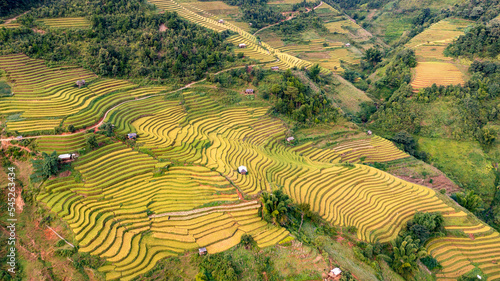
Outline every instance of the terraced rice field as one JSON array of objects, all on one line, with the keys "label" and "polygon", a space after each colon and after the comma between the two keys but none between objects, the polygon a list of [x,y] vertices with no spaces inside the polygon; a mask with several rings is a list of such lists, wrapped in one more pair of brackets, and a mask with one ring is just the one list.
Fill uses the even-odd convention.
[{"label": "terraced rice field", "polygon": [[[219,32],[228,29],[239,34],[239,36],[231,38],[236,45],[242,43],[247,44],[250,48],[249,52],[241,49],[245,54],[252,58],[262,62],[267,62],[279,60],[284,65],[290,68],[295,66],[299,68],[312,66],[312,63],[300,59],[285,53],[280,52],[264,42],[259,42],[256,37],[239,27],[227,21],[223,23],[219,23],[216,17],[205,16],[201,14],[205,11],[196,7],[197,13],[183,6],[172,0],[149,0],[160,9],[177,12],[181,16],[188,20],[205,27]],[[323,72],[328,72],[328,70],[324,68]],[[190,7],[194,7],[192,4]]]},{"label": "terraced rice field", "polygon": [[419,60],[424,61],[434,60],[443,61],[450,61],[453,59],[450,57],[445,57],[443,53],[443,52],[447,45],[442,43],[443,44],[428,44],[422,45],[416,48],[415,51],[415,55],[420,58],[418,58]]},{"label": "terraced rice field", "polygon": [[[499,249],[500,243],[500,234],[483,223],[470,223],[466,225],[448,226],[445,229],[455,229],[462,230],[471,237],[467,238],[460,237],[449,237],[437,238],[430,240],[427,244],[428,252],[444,266],[443,270],[436,275],[438,280],[455,280],[460,276],[468,272],[477,266],[486,274],[489,280],[500,280],[500,264],[497,263],[500,258],[500,253]],[[463,212],[462,217],[467,216]]]},{"label": "terraced rice field", "polygon": [[392,142],[377,136],[357,140],[344,141],[337,144],[333,147],[328,149],[321,149],[317,148],[311,143],[307,143],[293,150],[303,156],[307,157],[313,161],[337,163],[338,162],[363,163],[386,162],[409,157],[411,156],[406,153],[399,150]]},{"label": "terraced rice field", "polygon": [[[68,223],[75,235],[81,250],[104,258],[109,262],[100,269],[108,280],[120,279],[129,280],[151,269],[159,259],[205,246],[210,253],[224,251],[239,243],[242,234],[250,233],[261,247],[274,245],[289,235],[285,229],[271,226],[258,217],[259,202],[253,201],[240,201],[236,188],[243,194],[253,195],[280,186],[298,203],[309,203],[312,209],[328,221],[341,226],[356,226],[358,238],[370,242],[387,242],[395,238],[402,226],[416,211],[443,212],[448,218],[466,215],[441,201],[431,189],[404,181],[372,167],[357,164],[345,165],[339,162],[382,162],[409,157],[388,141],[376,136],[340,143],[327,149],[319,149],[309,142],[293,148],[284,144],[286,128],[281,122],[266,115],[267,108],[225,107],[204,94],[183,92],[183,106],[176,97],[167,95],[167,99],[156,97],[127,103],[106,117],[105,121],[112,122],[120,133],[137,132],[139,145],[149,150],[154,157],[133,150],[120,143],[105,146],[78,159],[73,165],[81,175],[83,181],[77,182],[74,177],[59,178],[45,182],[38,198]],[[443,279],[453,275],[458,264],[465,264],[462,257],[468,243],[454,249],[447,237],[430,244],[431,253],[443,262]],[[474,235],[486,232],[484,238],[476,236],[474,249],[480,249],[483,242],[494,248],[499,234],[482,226],[472,226],[465,230]],[[487,271],[496,274],[496,267],[490,265],[485,254],[473,252],[472,257],[478,256],[477,262]],[[447,262],[440,254],[443,247],[457,254],[458,262]],[[243,164],[250,170],[246,175],[239,174],[236,169]],[[54,140],[48,140],[46,146],[49,151],[56,145]],[[68,145],[79,146],[78,141],[67,141]]]},{"label": "terraced rice field", "polygon": [[237,6],[231,6],[221,1],[207,1],[205,2],[196,2],[182,3],[182,5],[192,7],[196,9],[199,9],[211,14],[218,16],[233,14],[237,14],[239,10]]},{"label": "terraced rice field", "polygon": [[418,62],[416,69],[416,74],[414,79],[411,84],[415,90],[416,89],[432,86],[435,82],[436,85],[455,85],[464,83],[464,79],[463,75],[460,71],[455,65],[450,63],[436,62]]},{"label": "terraced rice field", "polygon": [[332,33],[339,33],[346,34],[350,32],[348,28],[344,27],[349,27],[353,29],[357,29],[361,28],[355,23],[348,19],[345,20],[343,20],[332,22],[326,23],[325,25],[328,30]]},{"label": "terraced rice field", "polygon": [[[69,224],[79,243],[80,251],[87,252],[107,259],[108,264],[98,270],[106,273],[106,280],[129,280],[153,268],[159,259],[206,246],[209,253],[216,253],[230,248],[239,243],[242,234],[248,233],[254,237],[260,247],[272,246],[289,235],[285,229],[272,226],[262,221],[258,214],[259,203],[255,201],[240,202],[235,189],[226,178],[216,172],[201,166],[179,166],[169,167],[161,177],[153,177],[153,170],[164,167],[169,163],[158,161],[147,155],[136,152],[117,142],[79,158],[74,167],[82,176],[82,182],[76,182],[74,177],[60,178],[48,181],[37,199],[43,202]],[[226,204],[213,207],[199,208],[204,205],[220,201]]]},{"label": "terraced rice field", "polygon": [[[7,122],[7,129],[11,131],[17,131],[21,133],[52,130],[60,125],[66,126],[72,124],[78,128],[95,124],[106,109],[117,103],[161,91],[161,88],[141,88],[126,81],[109,79],[97,80],[94,74],[86,70],[79,68],[62,69],[58,68],[48,68],[43,61],[31,59],[24,55],[9,55],[0,57],[0,69],[6,71],[8,79],[14,85],[12,90],[15,96],[2,98],[0,102],[0,113],[4,115],[19,114],[19,118]],[[80,89],[75,85],[76,81],[82,79],[87,82],[87,86]]]},{"label": "terraced rice field", "polygon": [[414,49],[417,57],[418,64],[415,70],[416,74],[411,84],[415,90],[430,86],[435,83],[437,85],[453,85],[465,83],[463,75],[456,66],[452,63],[452,59],[444,56],[443,52],[447,45],[452,42],[455,38],[463,34],[463,30],[472,22],[466,20],[452,19],[447,19],[434,24],[424,31],[413,38],[406,46]]},{"label": "terraced rice field", "polygon": [[85,19],[86,18],[80,17],[74,17],[72,18],[49,18],[39,19],[37,20],[41,22],[45,25],[52,28],[86,28],[90,27],[90,22]]},{"label": "terraced rice field", "polygon": [[17,28],[21,26],[20,24],[19,24],[14,21],[14,22],[0,24],[0,28]]},{"label": "terraced rice field", "polygon": [[471,22],[467,20],[455,19],[445,19],[447,20],[442,20],[432,25],[424,31],[419,34],[410,40],[406,45],[407,47],[414,48],[425,44],[436,43],[450,43],[452,40],[461,35],[465,33],[463,31],[469,24],[470,26]]},{"label": "terraced rice field", "polygon": [[[36,140],[37,144],[37,149],[41,152],[45,152],[49,153],[56,150],[58,154],[68,153],[72,153],[85,148],[86,147],[85,140],[85,133],[81,133],[63,136],[45,136],[40,138]],[[102,135],[98,135],[96,140],[99,142],[106,138]]]},{"label": "terraced rice field", "polygon": [[[139,135],[138,141],[164,161],[187,163],[191,165],[200,165],[216,171],[228,178],[245,194],[255,194],[263,190],[270,190],[273,185],[281,185],[297,202],[307,202],[325,218],[339,225],[356,225],[360,230],[357,237],[370,241],[379,240],[388,241],[394,237],[403,222],[411,217],[415,210],[439,210],[453,213],[453,209],[439,201],[432,190],[404,182],[380,171],[364,166],[348,167],[333,165],[341,160],[354,162],[367,161],[387,161],[408,156],[383,139],[376,137],[349,144],[346,143],[331,149],[317,149],[308,144],[289,150],[282,144],[285,128],[280,121],[265,116],[266,108],[224,108],[209,98],[193,93],[185,93],[184,100],[189,109],[187,113],[177,104],[156,113],[136,120],[132,123]],[[380,211],[376,210],[366,203],[373,215],[372,219],[362,218],[350,203],[374,200],[379,203]],[[401,194],[407,204],[393,204],[383,198],[388,187]],[[240,165],[246,165],[250,172],[246,175],[240,175],[235,169]],[[419,203],[411,203],[415,194],[420,194]],[[347,206],[337,210],[338,204]],[[386,191],[382,192],[376,191],[379,187]]]}]

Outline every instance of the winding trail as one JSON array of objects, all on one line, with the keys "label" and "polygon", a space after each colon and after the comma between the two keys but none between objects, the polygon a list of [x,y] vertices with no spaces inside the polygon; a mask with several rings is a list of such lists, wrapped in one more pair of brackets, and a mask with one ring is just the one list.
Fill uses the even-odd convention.
[{"label": "winding trail", "polygon": [[[189,88],[199,83],[206,81],[206,78],[200,80],[192,82],[178,89],[163,93],[150,95],[135,99],[122,102],[114,106],[106,111],[102,118],[99,119],[98,123],[90,127],[87,127],[85,130],[95,129],[101,126],[104,121],[110,112],[126,103],[143,100],[153,97],[165,95],[169,94]],[[12,140],[31,139],[45,137],[55,136],[59,136],[63,137],[80,133],[84,130],[80,130],[72,133],[65,133],[57,135],[46,135],[30,136],[19,138],[15,137],[11,137],[3,139],[0,139],[0,142],[10,141]],[[222,70],[213,74],[215,75],[235,69],[243,68],[247,66],[238,66]],[[253,67],[257,65],[255,64],[253,65],[248,65],[248,67]]]},{"label": "winding trail", "polygon": [[[281,23],[295,18],[294,13],[292,16],[284,20],[282,20],[274,24],[269,25],[258,30],[254,33],[253,34],[254,36],[259,32],[263,30],[279,24]],[[319,4],[312,9],[306,11],[306,13],[311,12],[309,11],[314,10],[320,7],[323,3],[322,0]]]}]

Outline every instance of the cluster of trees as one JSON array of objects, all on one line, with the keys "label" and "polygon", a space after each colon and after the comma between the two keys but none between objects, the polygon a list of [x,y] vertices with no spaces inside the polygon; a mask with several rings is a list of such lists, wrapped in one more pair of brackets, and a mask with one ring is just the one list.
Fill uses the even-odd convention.
[{"label": "cluster of trees", "polygon": [[385,4],[389,2],[389,0],[326,0],[325,2],[330,5],[335,7],[339,7],[342,9],[348,10],[357,9],[361,7],[361,6],[365,7],[369,9],[377,9],[381,7]]},{"label": "cluster of trees", "polygon": [[467,209],[472,213],[476,213],[483,210],[483,201],[480,196],[475,194],[473,190],[467,190],[469,191],[462,192],[458,192],[451,195],[452,200],[453,199],[462,206]]},{"label": "cluster of trees", "polygon": [[[280,21],[286,18],[277,10],[273,9],[267,5],[268,0],[222,0],[229,5],[238,6],[241,10],[243,15],[242,19],[252,24],[251,27],[259,29],[263,27]],[[209,0],[200,0],[203,1],[211,1]]]},{"label": "cluster of trees", "polygon": [[476,20],[484,22],[487,22],[494,18],[499,14],[500,10],[500,0],[473,0],[471,1],[465,1],[454,7],[453,11],[453,15],[459,17],[467,19]]},{"label": "cluster of trees", "polygon": [[324,25],[322,20],[318,17],[314,11],[306,13],[300,13],[294,20],[285,21],[274,27],[272,27],[272,30],[278,33],[283,36],[290,36],[290,34],[294,34],[300,32],[311,29],[316,29],[317,31],[326,33],[328,30]]},{"label": "cluster of trees", "polygon": [[33,182],[37,182],[48,178],[51,176],[59,174],[60,166],[58,159],[58,155],[56,151],[51,152],[53,153],[48,154],[43,152],[40,159],[32,160],[34,171],[30,176],[30,180]]},{"label": "cluster of trees", "polygon": [[51,0],[0,0],[0,17],[4,17],[18,13],[22,13],[21,12],[30,8],[34,6],[37,6],[43,4],[49,3]]},{"label": "cluster of trees", "polygon": [[301,9],[305,9],[307,8],[312,9],[320,4],[321,1],[308,2],[304,0],[302,2],[298,3],[292,5],[292,11],[296,11]]},{"label": "cluster of trees", "polygon": [[412,135],[407,132],[403,130],[403,131],[396,133],[392,139],[392,141],[399,145],[404,151],[413,156],[424,161],[428,160],[427,159],[427,154],[423,151],[419,151],[418,148],[418,144],[415,140]]},{"label": "cluster of trees", "polygon": [[[232,53],[232,45],[224,40],[230,32],[219,33],[181,19],[176,13],[155,14],[150,6],[142,0],[123,1],[112,0],[104,3],[100,1],[90,1],[89,5],[82,7],[82,11],[87,11],[91,24],[91,30],[48,30],[44,36],[27,29],[14,29],[0,30],[0,48],[5,53],[22,52],[32,57],[44,59],[55,62],[65,61],[71,63],[78,63],[100,75],[127,78],[144,77],[163,82],[186,82],[202,78],[206,72],[219,70],[239,59]],[[59,6],[55,4],[43,9],[38,9],[19,19],[26,21],[31,17],[36,17],[47,14],[70,15],[79,14],[72,10],[84,1],[76,1],[74,7]],[[166,31],[160,31],[159,27],[164,23],[166,27]]]},{"label": "cluster of trees", "polygon": [[395,56],[390,61],[386,68],[385,74],[381,80],[377,81],[376,86],[379,88],[387,87],[394,90],[400,88],[404,83],[409,84],[411,81],[411,68],[416,67],[417,63],[415,54],[414,50],[410,49],[404,49],[397,52]]},{"label": "cluster of trees", "polygon": [[262,193],[261,198],[261,202],[263,207],[262,212],[263,217],[266,221],[271,222],[276,225],[285,225],[289,219],[288,215],[292,210],[293,206],[292,203],[292,199],[287,195],[280,189],[271,193],[267,192]]},{"label": "cluster of trees", "polygon": [[242,260],[241,255],[231,251],[227,251],[225,252],[208,255],[194,259],[198,264],[200,270],[199,271],[195,278],[196,281],[233,281],[240,280],[244,277],[243,273],[250,267],[254,269],[253,274],[254,272],[253,280],[265,280],[274,281],[283,280],[283,278],[279,272],[275,269],[273,261],[270,257],[263,253],[253,252],[246,256],[246,258]]},{"label": "cluster of trees", "polygon": [[[328,99],[324,93],[314,91],[303,83],[288,70],[283,75],[282,83],[274,84],[270,89],[269,93],[275,102],[272,109],[276,113],[283,114],[300,123],[313,123],[336,121],[339,115],[338,109],[333,106],[332,102]],[[313,80],[319,78],[319,67],[311,67],[309,75]]]},{"label": "cluster of trees", "polygon": [[475,26],[459,37],[445,49],[445,54],[447,54],[455,57],[462,56],[475,57],[473,56],[486,57],[496,57],[500,52],[500,23],[493,23],[490,25],[479,25]]}]

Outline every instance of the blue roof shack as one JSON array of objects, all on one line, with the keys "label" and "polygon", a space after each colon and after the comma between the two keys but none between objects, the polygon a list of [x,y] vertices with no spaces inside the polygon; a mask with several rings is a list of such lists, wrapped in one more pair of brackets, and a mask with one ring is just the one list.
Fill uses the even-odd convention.
[{"label": "blue roof shack", "polygon": [[129,139],[135,139],[137,137],[137,133],[130,133],[127,135]]}]

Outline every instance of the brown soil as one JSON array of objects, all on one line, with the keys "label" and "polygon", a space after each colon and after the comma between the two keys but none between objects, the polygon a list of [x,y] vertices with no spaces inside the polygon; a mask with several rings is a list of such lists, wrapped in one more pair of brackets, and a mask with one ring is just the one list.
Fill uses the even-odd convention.
[{"label": "brown soil", "polygon": [[[397,176],[397,177],[407,181],[428,187],[433,189],[437,191],[440,191],[441,189],[445,189],[447,194],[450,194],[459,191],[460,189],[459,187],[443,174],[440,175],[436,176],[432,176],[425,179],[409,177],[410,176],[394,175]],[[432,179],[432,183],[430,183],[430,179]]]},{"label": "brown soil", "polygon": [[59,176],[60,178],[65,177],[67,177],[71,175],[71,171],[65,171],[59,174]]},{"label": "brown soil", "polygon": [[372,9],[374,10],[370,10],[370,12],[366,17],[367,20],[372,20],[373,18],[373,17],[377,11],[377,9]]},{"label": "brown soil", "polygon": [[15,202],[16,206],[17,210],[16,208],[17,213],[21,213],[23,211],[25,203],[23,199],[21,194],[22,192],[23,191],[19,188],[16,193],[17,193]]},{"label": "brown soil", "polygon": [[[15,20],[20,16],[22,15],[18,15],[18,16],[8,19],[5,21],[5,24],[8,24]],[[22,14],[23,15],[29,12],[30,11],[27,11]]]},{"label": "brown soil", "polygon": [[40,34],[44,35],[46,32],[46,31],[40,29],[34,28],[32,28],[33,31]]},{"label": "brown soil", "polygon": [[51,241],[55,241],[59,239],[60,239],[53,231],[48,228],[47,228],[43,230],[46,240]]}]

